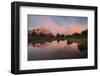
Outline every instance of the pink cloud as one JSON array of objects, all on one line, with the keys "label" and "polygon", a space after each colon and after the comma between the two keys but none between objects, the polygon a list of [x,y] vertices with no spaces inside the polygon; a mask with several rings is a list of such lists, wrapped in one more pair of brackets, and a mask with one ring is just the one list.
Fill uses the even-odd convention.
[{"label": "pink cloud", "polygon": [[83,25],[71,25],[73,26],[69,26],[67,30],[66,28],[67,32],[65,33],[70,34],[77,33],[81,33],[82,31],[87,29],[87,27]]},{"label": "pink cloud", "polygon": [[[49,31],[55,35],[58,33],[63,34],[70,34],[77,33],[81,33],[81,31],[85,30],[87,27],[83,25],[79,25],[75,24],[76,25],[72,24],[74,25],[68,25],[67,23],[64,25],[59,26],[59,25],[52,20],[52,19],[45,16],[46,17],[41,17],[39,20],[44,24],[42,25],[41,23],[41,27],[44,27],[48,29],[49,30],[51,30]],[[38,28],[39,28],[39,27],[38,26]]]}]

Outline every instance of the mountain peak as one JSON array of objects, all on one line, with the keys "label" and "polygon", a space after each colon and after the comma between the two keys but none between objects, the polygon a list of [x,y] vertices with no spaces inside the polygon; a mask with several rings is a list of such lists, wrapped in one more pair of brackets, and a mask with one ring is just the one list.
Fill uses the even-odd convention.
[{"label": "mountain peak", "polygon": [[44,26],[43,28],[39,28],[31,30],[28,30],[28,33],[31,34],[33,33],[38,35],[41,34],[46,34],[44,35],[53,34],[50,32],[51,31],[46,28]]}]

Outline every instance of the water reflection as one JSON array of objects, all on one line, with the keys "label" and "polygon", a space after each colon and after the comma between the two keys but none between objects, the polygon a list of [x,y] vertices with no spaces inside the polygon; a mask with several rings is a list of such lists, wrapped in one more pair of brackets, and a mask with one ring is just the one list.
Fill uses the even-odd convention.
[{"label": "water reflection", "polygon": [[[56,40],[54,41],[35,41],[31,43],[28,44],[28,59],[29,61],[34,60],[46,60],[61,59],[67,59],[82,58],[87,58],[87,52],[86,48],[85,50],[82,48],[83,49],[79,48],[79,44],[74,42],[70,44],[67,43],[67,40]],[[81,51],[82,50],[84,51]]]}]

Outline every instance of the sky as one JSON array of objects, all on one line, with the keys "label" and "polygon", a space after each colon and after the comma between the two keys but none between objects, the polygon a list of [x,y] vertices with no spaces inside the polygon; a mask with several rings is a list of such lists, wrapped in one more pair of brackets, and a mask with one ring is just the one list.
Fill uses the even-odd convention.
[{"label": "sky", "polygon": [[80,33],[85,30],[87,29],[88,25],[88,17],[84,17],[72,16],[60,16],[46,15],[34,15],[30,14],[27,16],[28,26],[28,30],[30,30],[40,28],[45,28],[49,30],[49,31],[55,35],[58,33],[63,34],[67,34]]}]

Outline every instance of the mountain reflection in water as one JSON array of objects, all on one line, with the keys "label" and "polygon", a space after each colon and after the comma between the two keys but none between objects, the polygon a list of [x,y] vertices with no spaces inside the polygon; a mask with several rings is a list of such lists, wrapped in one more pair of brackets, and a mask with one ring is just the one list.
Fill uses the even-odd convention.
[{"label": "mountain reflection in water", "polygon": [[83,58],[87,58],[87,49],[81,49],[84,51],[80,51],[82,50],[78,47],[78,43],[72,42],[74,43],[69,44],[68,45],[67,40],[63,40],[59,41],[60,40],[57,40],[53,41],[36,41],[28,44],[28,59],[29,61],[36,60],[48,60],[63,59],[70,59]]}]

